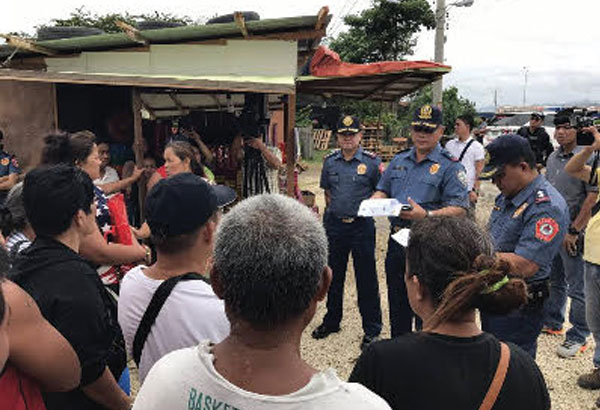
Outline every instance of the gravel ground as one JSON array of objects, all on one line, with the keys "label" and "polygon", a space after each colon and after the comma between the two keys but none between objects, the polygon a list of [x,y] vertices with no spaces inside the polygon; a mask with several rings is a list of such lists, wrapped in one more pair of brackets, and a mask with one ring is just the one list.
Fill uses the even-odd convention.
[{"label": "gravel ground", "polygon": [[[313,329],[320,324],[326,310],[324,302],[320,304],[315,317],[303,335],[302,344],[302,356],[312,365],[320,369],[331,367],[337,370],[339,376],[343,379],[347,379],[360,353],[360,344],[363,334],[357,303],[356,288],[352,266],[349,262],[344,299],[344,315],[341,325],[342,330],[322,340],[313,340],[310,335]],[[594,402],[600,393],[581,389],[576,384],[576,380],[579,375],[592,370],[592,355],[594,344],[590,337],[587,351],[572,359],[560,359],[555,352],[556,348],[562,341],[564,337],[543,335],[538,339],[538,349],[537,362],[546,380],[554,409],[565,410],[595,409]],[[382,338],[389,338],[389,322],[384,263],[389,231],[387,220],[383,218],[376,218],[377,230],[377,266],[382,304],[383,320]],[[300,175],[299,183],[301,188],[317,193],[317,204],[321,213],[325,207],[322,191],[318,186],[321,166],[312,163],[308,171]],[[480,223],[486,224],[498,191],[491,183],[485,183],[482,187],[483,195],[477,208],[477,218]]]},{"label": "gravel ground", "polygon": [[[363,335],[360,317],[357,305],[356,286],[351,262],[349,263],[344,300],[344,314],[340,332],[318,341],[311,338],[310,333],[320,323],[325,313],[325,303],[320,303],[315,317],[304,333],[302,340],[302,355],[314,367],[320,369],[334,368],[342,379],[347,379],[360,353],[360,345]],[[599,393],[581,389],[576,384],[576,379],[580,374],[590,371],[592,367],[592,355],[594,344],[590,337],[587,351],[572,359],[560,359],[555,353],[556,348],[562,341],[563,337],[543,335],[538,339],[538,349],[537,362],[543,373],[550,392],[553,408],[560,410],[588,410],[596,408],[594,403]],[[389,229],[386,218],[377,218],[377,262],[383,317],[383,325],[382,338],[389,338],[389,324],[386,283],[385,279],[384,264]],[[311,191],[317,194],[317,204],[321,213],[324,208],[323,192],[319,187],[320,164],[310,164],[310,168],[300,175],[299,182],[301,189]],[[477,209],[477,220],[482,224],[486,224],[498,191],[491,183],[484,183],[482,190],[483,194]],[[134,398],[139,386],[135,366],[131,361],[132,377],[132,389]]]}]

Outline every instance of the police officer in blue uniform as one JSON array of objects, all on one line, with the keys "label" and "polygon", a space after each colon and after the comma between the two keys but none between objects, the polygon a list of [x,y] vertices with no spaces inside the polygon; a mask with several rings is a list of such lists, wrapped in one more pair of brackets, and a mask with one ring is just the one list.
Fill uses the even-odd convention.
[{"label": "police officer in blue uniform", "polygon": [[0,205],[3,203],[10,190],[18,181],[18,176],[21,171],[15,156],[8,153],[4,150],[2,141],[4,137],[2,132],[0,129]]},{"label": "police officer in blue uniform", "polygon": [[333,273],[332,282],[328,292],[327,311],[322,323],[313,331],[312,336],[317,340],[339,331],[343,308],[344,285],[349,254],[352,253],[357,288],[359,309],[362,317],[362,325],[365,334],[361,345],[363,349],[380,335],[382,326],[380,300],[375,258],[375,227],[373,218],[357,217],[360,203],[372,195],[381,175],[381,160],[374,154],[363,149],[360,145],[362,134],[359,121],[352,116],[343,116],[338,124],[337,133],[339,149],[325,157],[321,176],[320,185],[325,191],[326,209],[324,215],[324,222],[329,244],[329,264]]},{"label": "police officer in blue uniform", "polygon": [[435,106],[425,105],[416,110],[411,125],[411,136],[414,146],[397,154],[389,164],[377,186],[377,191],[372,198],[395,198],[403,204],[410,204],[411,209],[402,211],[399,217],[390,218],[391,228],[385,264],[392,338],[411,331],[414,315],[408,301],[404,279],[405,267],[405,249],[390,236],[404,228],[409,228],[412,221],[438,215],[464,216],[469,206],[466,173],[461,163],[438,144],[443,132],[441,110]]},{"label": "police officer in blue uniform", "polygon": [[486,163],[480,179],[491,179],[501,192],[496,199],[489,223],[489,229],[498,258],[510,264],[512,275],[523,278],[526,282],[529,290],[528,303],[519,310],[507,315],[482,314],[481,318],[483,330],[492,333],[500,339],[517,344],[535,358],[537,346],[537,340],[543,325],[543,304],[549,293],[549,278],[552,262],[558,252],[569,225],[569,212],[566,202],[557,190],[537,171],[535,154],[526,139],[517,135],[512,134],[499,137],[487,146]]}]

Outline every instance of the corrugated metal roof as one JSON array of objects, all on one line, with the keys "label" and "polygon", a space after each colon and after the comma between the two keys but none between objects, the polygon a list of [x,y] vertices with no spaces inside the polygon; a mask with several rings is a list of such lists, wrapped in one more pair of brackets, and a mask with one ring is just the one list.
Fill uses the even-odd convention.
[{"label": "corrugated metal roof", "polygon": [[[244,37],[238,26],[234,23],[223,23],[207,25],[196,25],[139,31],[150,44],[164,44],[227,38],[236,38]],[[123,33],[116,33],[64,39],[35,42],[35,44],[62,54],[133,47],[140,45]],[[289,33],[303,31],[314,31],[319,16],[314,15],[252,21],[245,22],[249,36],[261,36],[282,33]],[[0,57],[7,57],[14,51],[14,47],[3,44],[0,48]],[[37,54],[26,50],[18,50],[17,55],[21,56]],[[325,27],[331,19],[331,15],[328,15],[325,22]]]}]

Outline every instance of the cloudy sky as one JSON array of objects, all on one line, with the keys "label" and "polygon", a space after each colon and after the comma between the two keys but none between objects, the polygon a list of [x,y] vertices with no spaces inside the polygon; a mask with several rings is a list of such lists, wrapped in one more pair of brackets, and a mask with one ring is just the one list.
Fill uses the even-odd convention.
[{"label": "cloudy sky", "polygon": [[[600,28],[597,20],[600,10],[600,0],[475,0],[474,6],[467,8],[450,7],[445,55],[447,64],[453,67],[452,73],[445,77],[445,85],[457,85],[461,94],[474,101],[480,109],[493,107],[495,91],[499,105],[523,104],[524,66],[528,71],[527,104],[561,104],[587,101],[600,103],[600,55],[596,48],[600,42]],[[115,12],[146,13],[157,10],[196,18],[209,17],[238,10],[256,10],[265,18],[316,14],[321,6],[328,5],[334,18],[329,27],[329,35],[345,30],[339,16],[359,12],[370,5],[371,0],[285,0],[271,1],[223,0],[219,2],[180,0],[146,0],[142,2],[135,0],[63,0],[37,1],[4,1],[0,15],[0,32],[34,32],[34,26],[45,23],[55,17],[67,17],[69,12],[82,5],[92,12],[99,13]],[[433,59],[434,39],[433,30],[419,35],[414,59]]]}]

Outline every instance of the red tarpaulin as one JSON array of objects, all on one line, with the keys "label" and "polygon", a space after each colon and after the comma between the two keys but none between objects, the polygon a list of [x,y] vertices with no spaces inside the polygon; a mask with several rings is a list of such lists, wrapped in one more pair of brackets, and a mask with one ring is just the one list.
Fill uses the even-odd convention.
[{"label": "red tarpaulin", "polygon": [[324,46],[320,46],[316,51],[312,58],[310,65],[310,75],[318,77],[341,77],[362,76],[387,73],[395,73],[407,70],[429,68],[437,68],[450,69],[450,67],[445,65],[428,61],[389,61],[366,64],[357,64],[342,62],[338,54]]}]

